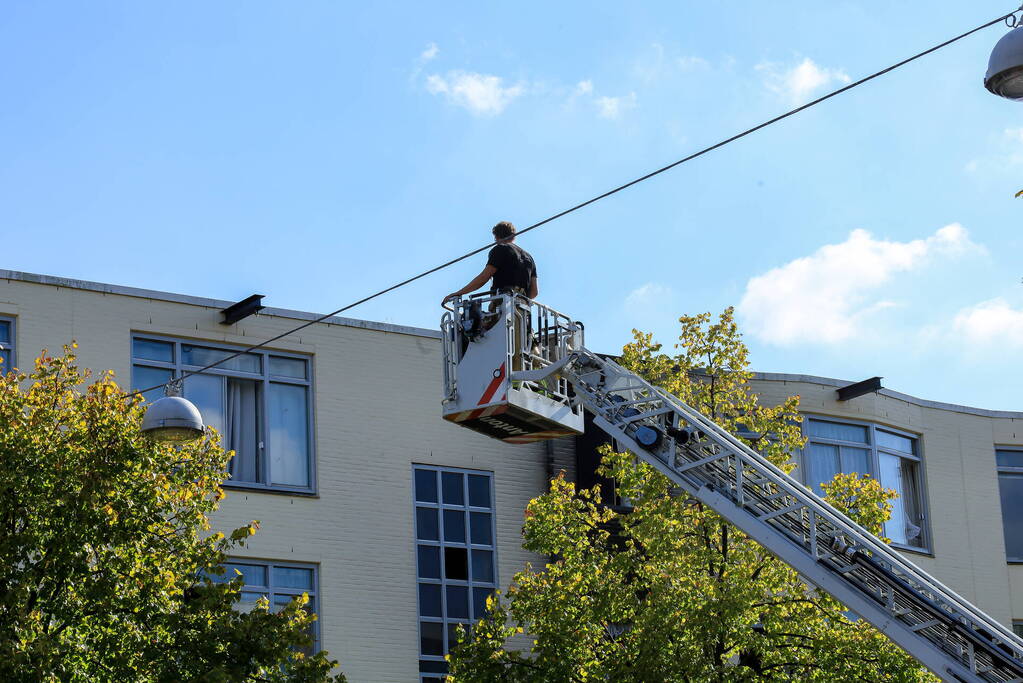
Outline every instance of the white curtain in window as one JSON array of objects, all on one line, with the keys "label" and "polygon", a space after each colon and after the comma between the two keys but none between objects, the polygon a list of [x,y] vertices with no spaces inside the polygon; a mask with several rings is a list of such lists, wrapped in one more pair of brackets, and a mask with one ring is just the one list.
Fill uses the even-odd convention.
[{"label": "white curtain in window", "polygon": [[257,387],[254,381],[232,379],[227,380],[227,400],[225,446],[237,452],[228,465],[233,481],[248,482],[259,482],[258,434]]},{"label": "white curtain in window", "polygon": [[920,545],[921,528],[918,524],[920,520],[918,505],[919,496],[916,487],[915,462],[887,453],[879,453],[880,471],[880,482],[884,487],[894,489],[899,497],[891,501],[893,509],[891,517],[884,527],[884,532],[893,542],[908,545]]},{"label": "white curtain in window", "polygon": [[309,447],[307,389],[303,386],[275,383],[271,383],[269,391],[268,414],[271,483],[296,486],[309,486]]},{"label": "white curtain in window", "polygon": [[865,449],[860,449],[843,446],[840,448],[841,456],[841,471],[846,474],[853,473],[857,473],[861,475],[865,475],[871,473],[870,461],[870,452]]},{"label": "white curtain in window", "polygon": [[862,443],[868,443],[867,428],[863,426],[817,420],[809,420],[807,424],[807,432],[809,436],[814,437]]},{"label": "white curtain in window", "polygon": [[811,443],[804,452],[807,469],[806,482],[818,495],[824,495],[820,484],[830,482],[840,470],[839,455],[839,450],[837,446]]}]

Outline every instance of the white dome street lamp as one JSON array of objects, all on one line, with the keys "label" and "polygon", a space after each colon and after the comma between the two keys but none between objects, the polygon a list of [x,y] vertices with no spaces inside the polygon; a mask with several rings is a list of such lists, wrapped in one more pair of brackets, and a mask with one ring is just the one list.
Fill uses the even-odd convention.
[{"label": "white dome street lamp", "polygon": [[141,427],[141,431],[157,441],[167,443],[182,443],[202,437],[204,426],[201,415],[195,405],[181,396],[181,379],[169,381],[165,386],[165,395],[148,406]]},{"label": "white dome street lamp", "polygon": [[1007,19],[1014,28],[1004,35],[995,45],[990,55],[988,68],[984,81],[985,87],[992,93],[1011,100],[1023,100],[1023,26],[1018,26],[1015,17]]}]

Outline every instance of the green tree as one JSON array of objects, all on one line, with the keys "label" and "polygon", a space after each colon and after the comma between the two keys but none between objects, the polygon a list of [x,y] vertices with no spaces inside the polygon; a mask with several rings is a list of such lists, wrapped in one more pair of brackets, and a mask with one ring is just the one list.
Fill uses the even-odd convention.
[{"label": "green tree", "polygon": [[[549,492],[531,501],[525,513],[524,548],[552,558],[542,570],[529,567],[516,575],[505,597],[491,600],[489,613],[449,657],[453,681],[494,680],[524,682],[609,681],[643,683],[654,681],[935,681],[920,665],[864,621],[850,621],[840,603],[808,587],[793,571],[701,503],[676,494],[667,478],[631,457],[606,450],[601,470],[616,481],[619,494],[630,502],[631,512],[603,504],[598,489],[580,490],[560,476],[552,481]],[[709,314],[683,317],[675,355],[666,355],[650,335],[637,332],[622,353],[622,364],[670,391],[732,431],[754,435],[747,443],[787,470],[792,451],[802,446],[797,396],[772,407],[761,405],[750,389],[747,353],[729,308],[713,323]],[[826,487],[832,502],[877,533],[890,512],[887,498],[895,493],[869,478],[843,474]],[[533,639],[531,653],[520,650],[527,635]]]},{"label": "green tree", "polygon": [[89,373],[78,370],[71,346],[62,357],[39,357],[29,378],[12,371],[0,377],[0,681],[336,681],[344,677],[329,677],[334,663],[324,653],[304,654],[312,643],[308,632],[315,617],[304,610],[305,595],[274,614],[265,600],[249,613],[234,611],[242,580],[222,575],[225,555],[257,530],[256,521],[225,536],[210,532],[209,517],[224,496],[221,486],[230,452],[225,452],[212,429],[200,440],[177,448],[152,442],[139,432],[145,405],[139,397],[127,398],[108,373],[86,387]]}]

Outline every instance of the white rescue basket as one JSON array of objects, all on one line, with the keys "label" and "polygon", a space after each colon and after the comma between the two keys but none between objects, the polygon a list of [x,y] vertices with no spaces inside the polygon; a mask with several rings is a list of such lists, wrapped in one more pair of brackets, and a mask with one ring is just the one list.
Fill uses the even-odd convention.
[{"label": "white rescue basket", "polygon": [[583,326],[554,310],[516,294],[480,294],[453,300],[453,308],[443,315],[441,324],[444,358],[444,393],[442,413],[445,419],[509,443],[527,443],[583,433],[584,425],[582,407],[571,399],[569,383],[555,372],[565,362],[572,351],[583,348]]}]

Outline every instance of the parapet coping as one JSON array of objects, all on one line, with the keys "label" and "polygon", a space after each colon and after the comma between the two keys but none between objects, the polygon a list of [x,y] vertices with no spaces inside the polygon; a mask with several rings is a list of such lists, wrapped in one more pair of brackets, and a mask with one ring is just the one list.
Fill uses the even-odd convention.
[{"label": "parapet coping", "polygon": [[[221,310],[236,302],[111,284],[17,271],[0,269],[0,279],[10,280],[111,294],[178,303]],[[336,316],[332,316],[320,321],[323,323],[438,339],[441,333],[437,330]],[[310,312],[271,307],[265,307],[255,315],[266,315],[306,321],[318,319],[321,315]]]},{"label": "parapet coping", "polygon": [[[882,387],[877,393],[884,396],[904,401],[911,404],[923,407],[987,417],[1018,419],[1023,419],[1023,412],[1015,411],[992,410],[923,399]],[[798,382],[814,384],[839,388],[853,383],[852,381],[808,375],[780,373],[753,372],[753,380]]]}]

